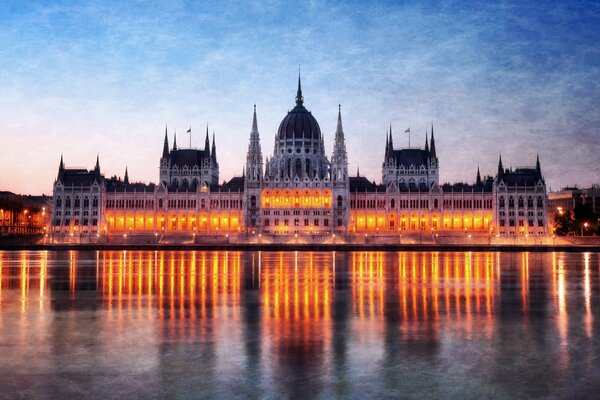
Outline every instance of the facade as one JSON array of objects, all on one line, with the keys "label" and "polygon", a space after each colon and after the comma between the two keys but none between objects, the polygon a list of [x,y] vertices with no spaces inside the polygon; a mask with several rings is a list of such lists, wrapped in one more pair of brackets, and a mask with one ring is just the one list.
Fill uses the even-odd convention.
[{"label": "facade", "polygon": [[211,145],[207,128],[204,149],[177,148],[176,135],[170,148],[166,129],[159,169],[158,184],[131,183],[126,170],[124,179],[103,177],[98,158],[94,170],[66,168],[61,157],[58,175],[54,185],[52,231],[55,235],[86,234],[193,233],[199,235],[255,235],[267,237],[310,235],[313,239],[325,235],[355,236],[370,235],[396,235],[427,232],[508,235],[542,235],[548,233],[546,188],[538,158],[535,167],[504,169],[500,158],[496,176],[482,178],[478,169],[474,184],[441,184],[433,125],[423,148],[394,148],[391,126],[387,134],[382,165],[382,178],[379,184],[359,175],[350,177],[341,110],[339,106],[331,158],[328,158],[320,126],[310,111],[306,110],[299,76],[294,108],[283,118],[276,135],[272,155],[263,158],[257,115],[254,108],[249,144],[242,176],[219,184],[219,167],[214,132]]},{"label": "facade", "polygon": [[552,215],[558,212],[573,212],[577,205],[585,205],[590,206],[594,214],[600,214],[600,186],[595,185],[589,188],[580,189],[578,188],[564,188],[560,191],[548,193],[549,203]]}]

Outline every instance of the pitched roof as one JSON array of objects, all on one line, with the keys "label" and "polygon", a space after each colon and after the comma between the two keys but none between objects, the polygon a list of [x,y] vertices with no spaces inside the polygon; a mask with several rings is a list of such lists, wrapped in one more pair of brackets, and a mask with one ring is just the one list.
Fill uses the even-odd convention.
[{"label": "pitched roof", "polygon": [[171,150],[169,157],[172,166],[177,166],[180,168],[187,166],[188,168],[192,168],[196,166],[200,168],[202,164],[202,160],[205,158],[210,158],[210,154],[205,154],[205,150],[191,149],[178,149],[176,150]]},{"label": "pitched roof", "polygon": [[403,166],[408,169],[412,164],[416,169],[422,165],[427,165],[427,160],[429,157],[429,152],[425,150],[419,149],[402,149],[398,150],[393,150],[392,156],[395,160],[398,167]]},{"label": "pitched roof", "polygon": [[61,172],[60,180],[64,186],[91,186],[95,181],[99,183],[101,182],[103,177],[92,170],[88,171],[87,169],[75,168],[66,168]]}]

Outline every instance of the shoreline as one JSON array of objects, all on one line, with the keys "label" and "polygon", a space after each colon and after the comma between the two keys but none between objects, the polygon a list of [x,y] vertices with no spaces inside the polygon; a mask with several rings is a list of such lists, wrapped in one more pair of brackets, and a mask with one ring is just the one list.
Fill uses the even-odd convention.
[{"label": "shoreline", "polygon": [[445,252],[462,251],[487,252],[489,251],[498,252],[589,252],[600,253],[600,245],[544,245],[510,244],[485,245],[477,244],[332,244],[261,244],[253,243],[221,244],[210,243],[198,244],[106,244],[91,243],[83,244],[78,243],[54,244],[0,243],[0,250],[7,251],[21,251],[25,250],[40,251],[95,250],[118,251],[122,250],[187,251],[191,250],[202,251],[222,251],[226,250],[237,251],[319,251],[327,252],[334,251],[346,252],[357,251],[383,251],[390,252],[413,251],[441,251]]}]

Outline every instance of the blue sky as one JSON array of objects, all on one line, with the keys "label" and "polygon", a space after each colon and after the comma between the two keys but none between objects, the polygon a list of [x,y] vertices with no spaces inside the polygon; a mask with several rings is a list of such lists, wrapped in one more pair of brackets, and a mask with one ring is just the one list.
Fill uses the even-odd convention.
[{"label": "blue sky", "polygon": [[332,150],[338,103],[341,103],[351,172],[360,164],[361,174],[380,181],[386,129],[392,122],[395,146],[407,145],[406,127],[411,126],[413,146],[424,142],[425,130],[434,123],[442,182],[473,181],[479,164],[482,174],[495,174],[499,152],[506,166],[533,165],[538,152],[547,183],[553,190],[572,184],[587,186],[600,181],[600,2],[433,2],[424,5],[410,2],[230,2],[144,1],[110,2],[38,2],[2,2],[0,10],[0,189],[26,193],[50,193],[61,152],[67,165],[93,167],[97,152],[105,175],[122,175],[127,164],[131,179],[156,183],[165,125],[169,127],[170,141],[176,128],[180,145],[188,143],[187,128],[192,125],[192,146],[203,146],[206,124],[215,131],[222,180],[241,173],[248,142],[253,107],[256,103],[264,156],[272,154],[274,136],[282,118],[294,104],[298,65],[301,65],[305,104],[321,124],[328,155]]}]

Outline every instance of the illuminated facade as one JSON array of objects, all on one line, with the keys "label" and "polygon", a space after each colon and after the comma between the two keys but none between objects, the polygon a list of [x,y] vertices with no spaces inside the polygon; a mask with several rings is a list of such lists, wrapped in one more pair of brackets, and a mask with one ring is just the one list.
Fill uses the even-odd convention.
[{"label": "illuminated facade", "polygon": [[165,132],[158,184],[131,183],[126,170],[124,179],[106,178],[101,174],[98,159],[93,170],[65,168],[62,158],[54,187],[52,229],[53,234],[87,234],[134,233],[215,235],[253,235],[267,237],[315,238],[336,235],[344,237],[370,235],[389,236],[427,232],[432,234],[542,235],[547,233],[547,200],[545,184],[538,159],[535,167],[505,170],[500,159],[496,176],[482,178],[478,169],[474,184],[441,184],[439,180],[440,165],[436,151],[433,125],[423,148],[394,148],[391,127],[386,137],[381,184],[376,184],[358,173],[350,178],[341,112],[339,108],[331,159],[327,158],[323,136],[317,121],[305,106],[299,77],[294,107],[283,119],[276,134],[273,155],[263,160],[255,106],[244,175],[218,185],[219,173],[214,132],[211,146],[207,129],[204,149],[178,148],[175,138],[171,149]]}]

